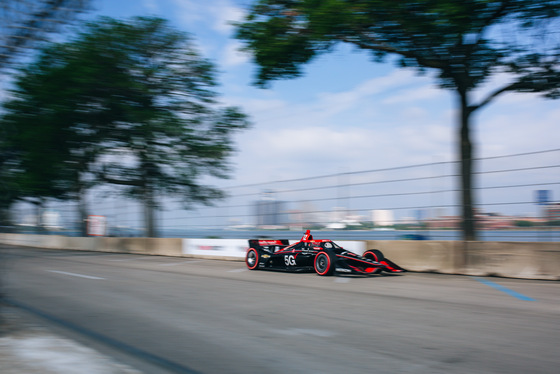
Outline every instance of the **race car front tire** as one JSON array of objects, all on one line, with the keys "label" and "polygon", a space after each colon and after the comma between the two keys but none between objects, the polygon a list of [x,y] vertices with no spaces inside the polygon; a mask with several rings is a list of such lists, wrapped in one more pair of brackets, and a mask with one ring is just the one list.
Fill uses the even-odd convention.
[{"label": "race car front tire", "polygon": [[383,254],[380,250],[374,249],[370,250],[367,250],[363,255],[364,258],[373,260],[377,262],[380,262],[385,260],[385,258]]},{"label": "race car front tire", "polygon": [[321,276],[330,276],[334,274],[336,266],[336,256],[333,252],[329,251],[321,251],[315,256],[314,263],[314,268],[317,274]]},{"label": "race car front tire", "polygon": [[258,269],[260,258],[260,253],[257,249],[251,248],[247,251],[246,256],[246,261],[245,259],[246,264],[249,269],[250,270],[254,270]]}]

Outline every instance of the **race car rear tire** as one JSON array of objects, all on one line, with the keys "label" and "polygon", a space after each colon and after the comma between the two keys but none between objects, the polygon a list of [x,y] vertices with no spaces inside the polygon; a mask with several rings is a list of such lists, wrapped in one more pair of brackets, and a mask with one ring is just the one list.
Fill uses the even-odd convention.
[{"label": "race car rear tire", "polygon": [[314,268],[317,274],[321,276],[330,276],[334,274],[336,266],[336,256],[333,252],[329,251],[321,251],[315,256],[314,263]]},{"label": "race car rear tire", "polygon": [[251,248],[247,251],[245,260],[247,267],[251,270],[257,270],[259,265],[260,257],[260,253],[257,249]]},{"label": "race car rear tire", "polygon": [[377,262],[380,262],[385,260],[385,258],[383,254],[380,250],[374,249],[370,250],[367,250],[363,255],[364,258],[373,260]]}]

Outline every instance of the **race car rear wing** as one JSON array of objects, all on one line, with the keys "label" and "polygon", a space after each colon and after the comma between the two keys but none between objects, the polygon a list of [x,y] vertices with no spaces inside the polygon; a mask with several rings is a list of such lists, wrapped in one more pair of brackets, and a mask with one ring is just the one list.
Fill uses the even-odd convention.
[{"label": "race car rear wing", "polygon": [[286,247],[289,246],[289,239],[251,239],[248,240],[250,248],[258,249],[262,249],[269,250],[273,252]]}]

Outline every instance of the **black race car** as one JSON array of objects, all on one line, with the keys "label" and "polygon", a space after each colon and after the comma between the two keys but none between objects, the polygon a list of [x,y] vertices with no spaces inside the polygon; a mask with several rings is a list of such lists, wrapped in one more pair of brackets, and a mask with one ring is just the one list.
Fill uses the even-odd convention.
[{"label": "black race car", "polygon": [[261,239],[249,239],[249,248],[246,254],[246,264],[250,270],[262,269],[291,271],[296,272],[310,272],[315,271],[318,275],[325,276],[333,275],[335,272],[340,273],[371,275],[382,273],[401,273],[405,270],[384,257],[381,251],[375,249],[366,251],[360,256],[341,247],[332,241],[323,239],[314,240],[308,229],[301,240],[294,244],[290,245],[288,240],[284,239],[275,240]]}]

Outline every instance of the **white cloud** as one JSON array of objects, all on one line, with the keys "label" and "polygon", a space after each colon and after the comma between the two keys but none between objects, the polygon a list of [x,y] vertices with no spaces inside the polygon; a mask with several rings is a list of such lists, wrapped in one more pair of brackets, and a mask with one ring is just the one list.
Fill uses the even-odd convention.
[{"label": "white cloud", "polygon": [[420,101],[434,99],[444,95],[445,94],[442,89],[438,89],[430,84],[425,86],[419,87],[409,89],[401,90],[395,94],[386,98],[381,102],[384,104],[396,104],[409,103],[411,102],[416,103]]},{"label": "white cloud", "polygon": [[298,128],[279,128],[275,130],[257,130],[245,135],[243,140],[243,153],[239,155],[239,167],[238,174],[242,179],[249,176],[254,182],[305,177],[340,172],[343,167],[346,171],[359,156],[367,157],[365,153],[372,147],[368,140],[370,130],[355,129],[348,131],[334,130],[322,127],[302,127]]},{"label": "white cloud", "polygon": [[176,8],[175,16],[185,23],[187,27],[185,28],[190,29],[192,24],[200,21],[204,21],[205,17],[204,14],[207,8],[206,4],[197,0],[172,0]]},{"label": "white cloud", "polygon": [[220,64],[226,67],[231,67],[239,65],[248,62],[250,58],[248,54],[240,50],[242,45],[240,42],[234,41],[233,42],[229,42],[226,46],[224,50],[222,60]]},{"label": "white cloud", "polygon": [[556,149],[560,143],[560,133],[558,125],[560,121],[560,110],[553,108],[556,103],[552,102],[546,102],[536,99],[527,99],[522,106],[517,107],[507,104],[502,111],[502,103],[488,113],[482,116],[477,122],[480,129],[478,133],[478,139],[481,145],[481,155],[486,156],[491,156],[550,149]]},{"label": "white cloud", "polygon": [[353,108],[372,107],[372,105],[381,106],[371,103],[378,103],[381,99],[377,99],[376,96],[386,95],[390,95],[397,91],[399,95],[391,96],[386,102],[382,101],[383,104],[391,104],[416,100],[421,99],[432,99],[439,95],[439,91],[430,86],[424,86],[420,88],[411,89],[403,94],[399,89],[411,85],[428,84],[427,78],[415,76],[412,71],[402,70],[396,70],[386,76],[372,78],[358,85],[350,90],[334,93],[320,93],[318,96],[320,100],[320,110],[326,115],[332,116],[336,114]]},{"label": "white cloud", "polygon": [[206,29],[209,25],[213,30],[228,36],[231,34],[233,27],[231,24],[232,21],[240,21],[244,15],[244,10],[236,6],[229,0],[211,1],[213,2],[194,0],[173,0],[177,12],[175,15],[185,22],[188,25],[195,23],[203,24]]},{"label": "white cloud", "polygon": [[223,34],[229,35],[232,33],[233,27],[231,23],[234,22],[241,21],[245,15],[245,11],[238,7],[232,5],[227,1],[222,1],[217,4],[219,5],[209,8],[215,19],[214,21],[213,28],[217,31]]},{"label": "white cloud", "polygon": [[400,70],[396,70],[387,76],[372,78],[358,85],[351,90],[335,93],[325,93],[319,94],[319,97],[328,105],[336,103],[351,103],[366,97],[370,96],[394,89],[405,84],[409,84],[411,79],[414,75],[410,71]]},{"label": "white cloud", "polygon": [[142,3],[144,7],[145,8],[149,11],[153,13],[158,13],[160,10],[157,0],[143,0]]},{"label": "white cloud", "polygon": [[242,151],[236,158],[237,169],[236,175],[239,180],[250,179],[254,182],[259,182],[333,174],[342,172],[366,170],[422,163],[438,162],[451,159],[451,144],[452,132],[450,128],[442,125],[434,125],[424,126],[413,123],[404,127],[344,127],[332,128],[321,126],[306,126],[305,121],[298,121],[295,126],[257,127],[242,135],[239,139]]}]

